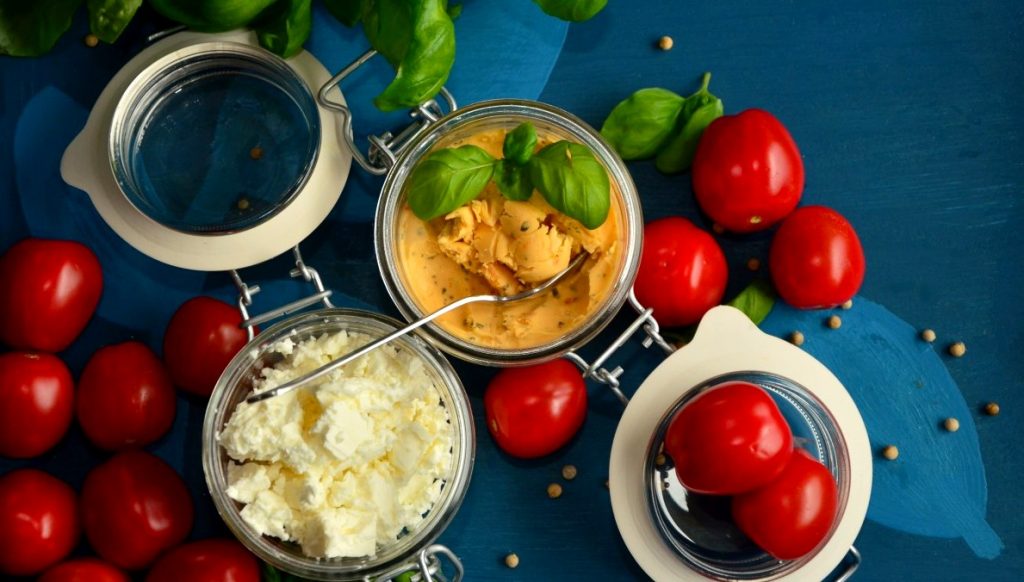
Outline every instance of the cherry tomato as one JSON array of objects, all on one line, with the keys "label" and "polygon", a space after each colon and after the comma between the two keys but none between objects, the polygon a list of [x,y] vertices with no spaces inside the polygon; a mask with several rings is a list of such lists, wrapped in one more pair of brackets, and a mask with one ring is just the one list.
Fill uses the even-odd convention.
[{"label": "cherry tomato", "polygon": [[132,451],[118,454],[92,470],[86,478],[82,490],[83,523],[86,535],[91,545],[102,558],[120,567],[131,570],[145,567],[164,551],[180,543],[188,534],[193,524],[193,505],[186,486],[174,470],[159,458],[141,451]]},{"label": "cherry tomato", "polygon": [[102,292],[102,272],[96,256],[86,246],[73,241],[26,239],[14,245],[0,259],[0,341],[15,349],[38,350],[49,352],[59,352],[69,346],[85,327],[95,310]]},{"label": "cherry tomato", "polygon": [[838,500],[837,486],[831,472],[801,448],[794,454],[778,478],[761,488],[734,497],[732,501],[732,514],[737,526],[760,547],[778,559],[795,559],[807,554],[819,545],[827,536],[835,519]]},{"label": "cherry tomato", "polygon": [[783,222],[773,239],[769,255],[769,263],[772,279],[779,294],[786,302],[795,307],[805,309],[834,307],[852,298],[861,286],[865,271],[865,259],[858,236],[848,221],[840,214],[829,208],[821,206],[808,206],[799,209]]},{"label": "cherry tomato", "polygon": [[726,289],[728,270],[724,255],[713,237],[683,217],[669,217],[650,222],[645,226],[643,250],[634,289],[639,303],[651,309],[660,324],[667,326],[681,326],[695,323],[710,309],[720,303]]},{"label": "cherry tomato", "polygon": [[18,458],[34,457],[52,448],[65,434],[70,424],[73,412],[74,384],[70,373],[62,361],[53,355],[40,353],[12,352],[0,355],[0,455]]},{"label": "cherry tomato", "polygon": [[578,431],[586,417],[587,395],[585,384],[580,373],[574,365],[565,360],[554,360],[539,365],[502,369],[491,381],[485,393],[484,402],[488,429],[500,448],[510,455],[521,458],[536,458],[552,453],[566,444]]},{"label": "cherry tomato", "polygon": [[110,564],[94,558],[81,558],[63,562],[49,569],[36,582],[130,582],[129,577],[122,571]]},{"label": "cherry tomato", "polygon": [[155,564],[146,577],[146,582],[178,582],[186,580],[190,582],[261,582],[261,570],[259,562],[238,541],[225,539],[208,539],[182,545],[164,554]]},{"label": "cherry tomato", "polygon": [[88,361],[80,377],[77,404],[77,418],[87,438],[99,447],[108,450],[122,450],[142,447],[157,440],[169,430],[174,420],[176,405],[174,388],[159,359],[144,344],[131,341],[99,349]]},{"label": "cherry tomato", "polygon": [[68,555],[77,543],[80,535],[80,525],[75,493],[70,486],[46,473],[32,469],[19,469],[0,477],[0,573],[11,575],[26,575],[35,574],[56,563]]},{"label": "cherry tomato", "polygon": [[209,396],[222,372],[230,361],[248,341],[247,332],[239,327],[241,316],[236,307],[209,297],[196,297],[182,304],[172,318],[165,332],[163,348],[165,362],[175,384],[187,391],[202,396]]},{"label": "cherry tomato", "polygon": [[738,114],[718,118],[706,128],[698,144],[692,167],[693,188],[698,204],[711,219],[728,230],[741,233],[763,230],[779,221],[795,209],[803,192],[805,180],[803,163],[795,142],[780,121],[768,112],[751,108]]},{"label": "cherry tomato", "polygon": [[746,382],[727,382],[704,391],[683,406],[672,420],[666,433],[664,448],[673,461],[678,478],[687,489],[697,493],[730,495],[760,487],[777,477],[784,468],[792,453],[792,435],[789,427],[775,403],[764,389]]}]

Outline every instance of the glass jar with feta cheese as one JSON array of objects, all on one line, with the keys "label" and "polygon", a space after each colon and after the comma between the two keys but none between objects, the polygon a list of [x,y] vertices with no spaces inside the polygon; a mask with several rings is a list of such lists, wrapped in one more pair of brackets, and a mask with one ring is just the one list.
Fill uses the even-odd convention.
[{"label": "glass jar with feta cheese", "polygon": [[210,398],[203,430],[203,467],[216,508],[233,533],[258,557],[284,571],[316,580],[389,579],[406,571],[432,570],[435,577],[455,566],[455,579],[461,578],[461,566],[451,551],[434,543],[460,507],[469,483],[475,449],[473,420],[465,390],[451,366],[436,349],[415,335],[406,336],[351,363],[321,381],[278,397],[250,404],[244,401],[251,393],[276,386],[401,326],[396,321],[373,313],[344,309],[322,309],[284,320],[257,336],[229,365]]}]

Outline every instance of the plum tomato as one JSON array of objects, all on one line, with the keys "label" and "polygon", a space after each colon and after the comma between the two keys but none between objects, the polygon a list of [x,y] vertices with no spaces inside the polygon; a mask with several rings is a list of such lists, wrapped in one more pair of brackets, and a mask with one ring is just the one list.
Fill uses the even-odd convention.
[{"label": "plum tomato", "polygon": [[761,548],[778,559],[795,559],[805,555],[817,547],[828,534],[836,517],[838,498],[837,485],[831,472],[801,448],[792,455],[790,461],[775,480],[758,489],[735,496],[732,501],[732,516],[738,527]]},{"label": "plum tomato", "polygon": [[248,341],[248,333],[239,326],[241,319],[239,311],[233,306],[213,298],[201,296],[189,300],[182,304],[172,317],[165,332],[163,344],[163,357],[174,384],[186,391],[205,397],[211,394],[218,379],[230,361]]},{"label": "plum tomato", "polygon": [[99,349],[88,361],[80,377],[77,401],[77,418],[87,438],[97,446],[106,450],[123,450],[143,447],[157,440],[169,430],[175,417],[176,395],[172,384],[161,362],[149,348],[138,342],[130,341]]},{"label": "plum tomato", "polygon": [[795,142],[781,122],[770,113],[757,109],[749,109],[738,114],[723,116],[713,121],[705,130],[698,144],[692,167],[692,179],[695,196],[700,208],[715,222],[731,232],[744,233],[766,229],[783,218],[795,209],[803,192],[805,180],[803,163]]},{"label": "plum tomato", "polygon": [[145,579],[146,582],[261,582],[261,564],[238,541],[225,539],[207,539],[181,545],[162,555],[149,572]]},{"label": "plum tomato", "polygon": [[82,516],[86,536],[90,544],[100,557],[122,568],[130,570],[142,568],[150,564],[164,551],[181,543],[189,533],[193,522],[193,504],[185,484],[173,469],[157,457],[141,451],[122,452],[93,469],[86,477],[81,494]]},{"label": "plum tomato", "polygon": [[0,573],[11,575],[29,575],[38,573],[66,557],[77,544],[81,531],[75,492],[68,484],[46,473],[33,469],[19,469],[0,477]]},{"label": "plum tomato", "polygon": [[129,578],[124,572],[112,565],[94,558],[80,558],[63,562],[49,569],[36,582],[130,582]]},{"label": "plum tomato", "polygon": [[500,448],[512,456],[522,458],[536,458],[552,453],[566,444],[582,426],[586,415],[587,403],[586,386],[578,369],[567,360],[559,359],[536,365],[502,369],[490,382],[485,393],[484,402],[488,429]]},{"label": "plum tomato", "polygon": [[79,336],[93,314],[99,301],[103,284],[101,267],[94,253],[82,244],[73,241],[38,239],[26,239],[12,246],[0,259],[0,341],[15,349],[57,352],[64,350]]},{"label": "plum tomato", "polygon": [[807,206],[797,210],[784,221],[774,236],[769,253],[769,267],[774,285],[782,299],[792,306],[803,309],[825,308],[837,306],[852,298],[861,286],[865,272],[865,259],[858,236],[848,221],[834,210],[821,206]]},{"label": "plum tomato", "polygon": [[664,450],[672,458],[678,478],[685,488],[697,493],[723,495],[731,495],[751,490],[769,483],[781,473],[792,454],[793,442],[791,430],[770,395],[761,387],[745,382],[736,381],[717,385],[699,394],[681,408],[670,422],[664,441]]},{"label": "plum tomato", "polygon": [[70,372],[60,359],[50,354],[25,352],[13,352],[0,355],[0,456],[26,458],[37,456],[53,447],[66,433],[73,415],[74,383]]},{"label": "plum tomato", "polygon": [[696,323],[707,311],[721,302],[728,281],[728,269],[724,255],[714,238],[683,217],[668,217],[650,222],[645,226],[643,249],[634,288],[638,301],[645,307],[652,308],[655,317],[661,325],[672,327]]}]

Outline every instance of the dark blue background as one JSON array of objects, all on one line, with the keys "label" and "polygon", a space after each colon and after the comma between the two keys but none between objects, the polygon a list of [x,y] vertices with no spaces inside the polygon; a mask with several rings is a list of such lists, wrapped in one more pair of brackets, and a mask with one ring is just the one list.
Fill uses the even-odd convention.
[{"label": "dark blue background", "polygon": [[[611,0],[607,9],[591,22],[572,26],[541,100],[569,109],[597,127],[614,104],[638,87],[661,86],[686,94],[696,89],[701,72],[712,71],[712,91],[724,99],[727,113],[757,106],[772,111],[787,125],[803,152],[808,178],[803,202],[833,206],[857,227],[870,264],[862,293],[914,325],[967,341],[969,355],[948,365],[972,411],[988,400],[1000,401],[1004,412],[994,419],[975,415],[989,484],[988,520],[1007,547],[996,560],[977,559],[960,540],[912,536],[867,521],[857,543],[865,559],[858,579],[1007,580],[1024,578],[1024,526],[1019,518],[1021,459],[1024,320],[1021,219],[1024,178],[1024,66],[1024,7],[1014,0],[967,3],[946,0],[854,3],[781,1],[699,2]],[[644,576],[619,541],[603,484],[607,476],[607,455],[621,406],[598,386],[592,386],[590,415],[581,434],[569,447],[544,461],[525,463],[501,455],[485,433],[478,435],[477,463],[468,500],[442,540],[462,556],[470,579],[630,579]],[[89,51],[76,42],[85,31],[80,21],[59,47],[63,76],[47,76],[42,61],[1,59],[0,169],[10,170],[14,126],[27,100],[50,83],[87,107],[114,71],[133,53],[130,43]],[[379,182],[355,171],[337,212],[303,246],[308,257],[346,294],[387,313],[395,313],[378,279],[362,205]],[[203,402],[183,399],[173,434],[154,448],[183,471],[197,501],[196,538],[224,531],[205,493],[197,451]],[[678,213],[707,224],[695,208],[687,176],[661,177],[649,162],[631,164],[648,219]],[[70,438],[31,465],[52,471],[77,486],[102,455],[88,447],[75,427]],[[97,346],[135,336],[158,347],[162,324],[134,330],[97,319],[64,356],[76,373]],[[13,174],[0,176],[0,247],[27,235]],[[749,256],[764,257],[768,235],[720,238],[732,265],[731,293],[752,277],[742,266]],[[482,391],[493,371],[459,364],[482,431]],[[543,492],[566,462],[580,469],[560,500],[548,500]],[[634,387],[658,361],[651,355],[632,358],[626,380]],[[175,281],[189,279],[183,272],[159,267],[142,256],[131,256],[133,266]],[[287,265],[280,261],[246,271],[253,280],[280,279]],[[230,289],[224,275],[210,275],[202,289],[226,298]],[[62,150],[77,127],[54,129],[53,150]],[[500,562],[509,550],[520,554],[521,567],[510,572]],[[675,49],[664,54],[653,46],[663,33],[674,37]],[[294,297],[299,288],[282,283],[269,297]],[[156,321],[164,321],[174,306],[159,306]],[[27,463],[0,461],[0,472]],[[148,25],[141,22],[132,28],[137,39]],[[108,286],[131,286],[131,281],[107,280]]]}]

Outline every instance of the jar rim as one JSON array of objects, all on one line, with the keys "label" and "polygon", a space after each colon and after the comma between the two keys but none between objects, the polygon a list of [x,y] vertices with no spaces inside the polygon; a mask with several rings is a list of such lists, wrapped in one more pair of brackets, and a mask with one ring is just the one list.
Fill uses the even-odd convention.
[{"label": "jar rim", "polygon": [[625,249],[616,283],[602,305],[587,316],[587,320],[565,335],[551,342],[526,348],[505,349],[482,346],[456,336],[433,322],[421,328],[428,340],[448,354],[471,363],[492,366],[527,365],[560,357],[588,343],[608,325],[628,298],[638,268],[642,244],[643,218],[637,189],[624,162],[595,129],[576,116],[558,107],[537,101],[517,99],[484,100],[452,111],[415,137],[398,158],[386,177],[378,202],[375,218],[374,236],[377,261],[387,292],[403,317],[410,322],[428,314],[419,307],[402,281],[394,244],[400,201],[405,194],[405,185],[417,163],[447,134],[469,124],[495,119],[502,119],[545,122],[570,134],[576,141],[589,147],[605,167],[618,188],[624,213]]},{"label": "jar rim", "polygon": [[283,549],[284,542],[256,534],[240,517],[240,504],[226,495],[226,468],[230,461],[218,442],[218,435],[236,406],[244,397],[243,375],[280,341],[317,328],[330,328],[330,332],[353,331],[357,333],[384,335],[401,327],[401,323],[389,317],[368,311],[344,308],[325,308],[290,317],[263,331],[239,351],[219,378],[206,409],[203,426],[202,457],[206,484],[219,514],[233,534],[251,551],[263,560],[286,572],[318,580],[361,580],[373,577],[407,563],[411,565],[419,552],[434,543],[451,522],[464,500],[471,478],[475,455],[475,428],[468,397],[461,381],[450,363],[436,348],[415,334],[396,339],[395,343],[417,355],[435,376],[437,389],[448,414],[453,433],[453,454],[451,472],[442,489],[442,495],[414,531],[399,538],[393,546],[373,557],[324,559],[311,558],[301,553],[298,547]]}]

